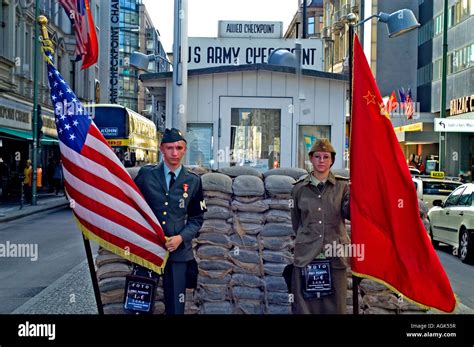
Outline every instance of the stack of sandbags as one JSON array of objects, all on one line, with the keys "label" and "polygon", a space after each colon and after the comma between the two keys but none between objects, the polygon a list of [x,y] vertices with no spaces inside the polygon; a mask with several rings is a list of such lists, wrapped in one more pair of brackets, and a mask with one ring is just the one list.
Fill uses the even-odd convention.
[{"label": "stack of sandbags", "polygon": [[362,279],[359,289],[362,296],[362,305],[363,314],[419,314],[426,313],[428,310],[414,304],[413,304],[389,290],[383,285],[368,279]]},{"label": "stack of sandbags", "polygon": [[[103,309],[105,314],[131,314],[124,309],[124,296],[125,292],[126,276],[132,273],[132,264],[127,260],[100,247],[95,261],[96,263],[96,271]],[[160,280],[156,289],[154,308],[153,314],[164,314],[165,310],[164,301],[164,297],[162,285],[162,281]],[[192,302],[185,305],[192,307]],[[192,300],[192,297],[187,297],[186,300]]]},{"label": "stack of sandbags", "polygon": [[199,270],[197,297],[200,304],[200,313],[217,314],[228,314],[233,313],[233,305],[229,305],[230,299],[229,286],[233,264],[228,259],[228,253],[232,246],[231,238],[232,228],[232,213],[230,204],[232,195],[232,182],[231,178],[223,174],[217,173],[209,173],[202,176],[203,189],[207,207],[207,211],[204,215],[204,222],[198,238],[193,242],[194,250]]},{"label": "stack of sandbags", "polygon": [[291,302],[285,281],[281,275],[285,266],[293,262],[292,250],[294,246],[294,234],[291,223],[290,204],[291,193],[295,179],[286,175],[280,175],[277,173],[287,173],[288,169],[272,169],[273,173],[265,177],[265,189],[268,197],[266,201],[270,208],[266,213],[266,223],[263,230],[259,236],[259,240],[262,251],[263,264],[265,276],[265,288],[267,308],[267,313],[276,314],[287,314],[291,312]]},{"label": "stack of sandbags", "polygon": [[235,312],[246,314],[263,314],[265,310],[264,299],[264,283],[262,280],[263,271],[262,264],[262,258],[258,241],[258,235],[263,229],[265,221],[265,213],[268,209],[268,205],[264,201],[264,186],[261,178],[255,175],[240,175],[235,178],[233,184],[233,189],[234,199],[232,202],[232,209],[234,214],[233,223],[232,248],[228,253],[230,260],[234,263],[231,284],[231,290],[232,298],[235,304]]}]

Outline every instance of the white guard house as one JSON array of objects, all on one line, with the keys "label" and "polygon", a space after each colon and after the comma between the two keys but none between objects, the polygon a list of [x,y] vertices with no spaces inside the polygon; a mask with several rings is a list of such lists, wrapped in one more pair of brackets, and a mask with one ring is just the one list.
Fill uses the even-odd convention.
[{"label": "white guard house", "polygon": [[[346,113],[347,75],[322,72],[322,43],[318,40],[300,40],[303,45],[303,67],[300,80],[294,68],[266,64],[269,53],[268,48],[258,49],[258,47],[294,47],[295,40],[224,38],[189,38],[189,51],[194,53],[199,51],[199,59],[195,53],[189,57],[187,112],[187,131],[188,153],[185,164],[206,166],[213,169],[237,165],[252,167],[262,172],[275,167],[290,167],[311,168],[307,153],[315,141],[320,138],[329,138],[337,152],[336,159],[333,169],[343,169],[345,165],[344,154],[347,150]],[[166,105],[166,127],[171,128],[172,92],[172,72],[142,74],[140,78],[147,89],[160,101]],[[215,60],[215,47],[222,47],[221,59]]]}]

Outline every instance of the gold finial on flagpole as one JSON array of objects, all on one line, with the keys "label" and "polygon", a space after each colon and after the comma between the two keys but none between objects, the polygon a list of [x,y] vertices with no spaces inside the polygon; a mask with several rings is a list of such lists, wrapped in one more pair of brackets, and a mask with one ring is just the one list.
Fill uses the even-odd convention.
[{"label": "gold finial on flagpole", "polygon": [[47,27],[48,20],[46,16],[43,15],[39,15],[37,20],[40,26],[40,30],[42,38],[42,47],[45,58],[48,62],[52,64],[52,62],[48,56],[45,54],[48,52],[52,54],[50,55],[54,54],[53,44],[51,40],[49,38]]}]

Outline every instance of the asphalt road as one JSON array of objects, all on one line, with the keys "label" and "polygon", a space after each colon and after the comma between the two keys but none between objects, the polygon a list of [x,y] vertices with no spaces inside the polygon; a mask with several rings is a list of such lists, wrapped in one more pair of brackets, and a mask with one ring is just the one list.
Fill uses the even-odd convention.
[{"label": "asphalt road", "polygon": [[45,288],[86,259],[86,255],[81,234],[69,208],[59,210],[49,211],[12,221],[0,224],[0,244],[18,245],[20,244],[37,245],[37,260],[35,260],[34,248],[28,248],[29,252],[25,253],[29,257],[0,257],[0,314],[10,313],[25,302],[36,295]]},{"label": "asphalt road", "polygon": [[462,263],[459,257],[453,255],[452,247],[442,245],[436,250],[440,260],[448,276],[453,290],[463,304],[474,310],[474,265],[471,265]]},{"label": "asphalt road", "polygon": [[[31,254],[27,257],[0,257],[0,314],[10,313],[86,259],[82,237],[68,207],[60,210],[49,211],[9,222],[0,224],[0,244],[29,244],[38,245],[37,261],[32,261]],[[450,247],[442,246],[436,251],[451,282],[452,288],[462,303],[474,310],[474,266],[462,263],[459,258],[453,255]],[[97,253],[97,245],[92,242],[93,254]]]}]

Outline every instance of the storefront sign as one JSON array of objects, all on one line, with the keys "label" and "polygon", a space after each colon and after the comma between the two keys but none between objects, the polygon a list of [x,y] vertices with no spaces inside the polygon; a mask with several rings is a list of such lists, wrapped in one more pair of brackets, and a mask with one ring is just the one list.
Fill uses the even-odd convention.
[{"label": "storefront sign", "polygon": [[[188,69],[194,69],[205,68],[229,65],[263,64],[268,62],[269,57],[274,50],[281,48],[294,52],[295,48],[295,39],[255,39],[233,38],[189,38]],[[322,40],[318,39],[304,39],[299,40],[302,45],[302,64],[304,69],[309,69],[323,71]]]},{"label": "storefront sign", "polygon": [[113,104],[118,104],[118,91],[119,65],[119,28],[120,20],[119,16],[120,12],[120,0],[111,0],[110,6],[110,74],[110,87],[109,102]]},{"label": "storefront sign", "polygon": [[129,140],[127,139],[107,139],[108,144],[111,146],[128,146],[129,144]]},{"label": "storefront sign", "polygon": [[118,136],[118,128],[116,127],[101,127],[99,129],[104,137],[111,137]]},{"label": "storefront sign", "polygon": [[402,132],[406,131],[408,132],[423,131],[423,123],[419,122],[421,123],[416,123],[404,126],[394,128],[394,131],[397,132]]},{"label": "storefront sign", "polygon": [[282,22],[254,21],[219,21],[218,26],[218,36],[224,38],[282,38]]},{"label": "storefront sign", "polygon": [[0,106],[0,124],[3,126],[27,130],[31,130],[31,113],[3,106]]},{"label": "storefront sign", "polygon": [[461,98],[453,99],[450,102],[450,116],[452,116],[465,113],[474,112],[474,95],[470,95],[472,96],[466,96]]},{"label": "storefront sign", "polygon": [[437,132],[474,132],[474,118],[470,119],[442,118],[434,118],[434,131]]},{"label": "storefront sign", "polygon": [[43,127],[42,129],[44,134],[57,138],[57,131],[55,119],[53,116],[45,115],[43,113],[42,117],[43,121]]}]

